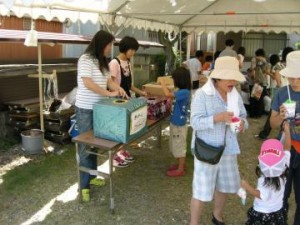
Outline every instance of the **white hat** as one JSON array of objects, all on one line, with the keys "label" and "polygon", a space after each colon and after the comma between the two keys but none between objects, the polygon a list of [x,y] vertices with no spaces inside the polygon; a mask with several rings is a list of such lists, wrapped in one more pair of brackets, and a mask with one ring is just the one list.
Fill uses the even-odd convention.
[{"label": "white hat", "polygon": [[300,51],[292,51],[294,52],[290,52],[287,56],[286,63],[286,68],[282,69],[279,73],[284,76],[288,78],[300,78]]},{"label": "white hat", "polygon": [[211,72],[210,77],[211,78],[215,79],[228,80],[235,80],[241,82],[242,82],[246,81],[245,76],[240,72],[239,67],[239,61],[234,57],[225,56],[223,57],[219,57],[215,62],[215,66],[213,71]]}]

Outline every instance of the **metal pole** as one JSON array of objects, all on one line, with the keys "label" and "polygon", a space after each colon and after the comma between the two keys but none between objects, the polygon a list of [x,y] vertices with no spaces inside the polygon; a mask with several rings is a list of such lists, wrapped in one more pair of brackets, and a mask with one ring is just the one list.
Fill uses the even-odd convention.
[{"label": "metal pole", "polygon": [[38,66],[39,84],[39,94],[40,112],[40,127],[42,131],[44,131],[44,127],[43,112],[43,93],[42,70],[42,54],[41,45],[42,44],[38,43]]},{"label": "metal pole", "polygon": [[180,57],[180,66],[182,63],[182,27],[180,27],[179,32],[180,32],[179,35],[179,49],[180,53],[179,51]]}]

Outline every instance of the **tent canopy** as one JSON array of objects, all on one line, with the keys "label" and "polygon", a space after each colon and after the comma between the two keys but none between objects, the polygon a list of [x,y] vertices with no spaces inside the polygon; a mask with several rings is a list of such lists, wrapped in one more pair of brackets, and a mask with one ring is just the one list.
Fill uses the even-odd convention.
[{"label": "tent canopy", "polygon": [[300,0],[266,0],[262,2],[258,2],[253,0],[189,0],[115,0],[12,0],[0,0],[0,15],[15,15],[18,17],[29,16],[35,19],[40,18],[44,18],[49,21],[55,19],[65,23],[67,19],[74,23],[79,20],[85,23],[89,21],[94,23],[99,22],[103,24],[139,28],[154,30],[161,30],[169,32],[173,31],[177,32],[181,29],[189,32],[193,31],[198,32],[222,31],[227,32],[232,31],[236,32],[243,31],[283,32],[290,33],[295,32],[300,33]]},{"label": "tent canopy", "polygon": [[[92,38],[91,36],[87,36],[71,34],[58,33],[48,32],[42,32],[38,31],[37,33],[38,41],[39,43],[48,44],[46,43],[53,44],[89,44]],[[24,42],[29,31],[19,30],[0,29],[0,43],[3,42]],[[142,41],[138,40],[139,45],[144,48],[155,47],[163,48],[164,46],[162,44],[155,42],[146,41]],[[121,39],[120,38],[116,38],[115,45],[118,45]]]}]

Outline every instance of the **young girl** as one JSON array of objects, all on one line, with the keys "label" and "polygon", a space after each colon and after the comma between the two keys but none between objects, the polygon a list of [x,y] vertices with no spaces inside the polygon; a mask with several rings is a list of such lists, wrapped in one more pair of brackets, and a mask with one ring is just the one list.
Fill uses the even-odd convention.
[{"label": "young girl", "polygon": [[170,166],[168,170],[166,175],[172,177],[176,177],[185,175],[185,165],[186,151],[186,147],[187,125],[186,127],[187,119],[187,115],[188,105],[190,100],[190,96],[191,82],[189,70],[183,67],[179,67],[181,68],[176,69],[172,75],[174,82],[175,87],[179,89],[173,93],[168,89],[163,79],[161,80],[161,84],[165,94],[168,97],[173,98],[174,102],[174,105],[170,121],[170,138],[169,145],[170,149],[174,156],[178,160],[178,164]]},{"label": "young girl", "polygon": [[210,71],[211,69],[211,65],[213,61],[213,57],[210,55],[209,55],[205,57],[205,63],[203,64],[202,71]]},{"label": "young girl", "polygon": [[248,219],[245,225],[263,225],[267,224],[272,225],[286,225],[287,219],[286,210],[283,204],[283,199],[286,181],[288,174],[288,170],[290,159],[290,152],[289,152],[291,145],[290,130],[289,125],[286,121],[284,124],[284,136],[285,142],[284,147],[281,142],[275,139],[271,139],[267,140],[262,144],[259,157],[259,165],[256,170],[256,173],[258,177],[258,182],[256,190],[244,180],[241,183],[241,187],[255,197],[254,204],[248,211]]},{"label": "young girl", "polygon": [[[138,41],[132,37],[126,36],[120,41],[119,48],[120,52],[118,56],[112,60],[109,64],[110,71],[112,79],[122,88],[123,88],[127,95],[131,98],[131,91],[137,94],[142,96],[146,96],[147,94],[139,89],[132,85],[132,72],[131,67],[130,60],[135,54],[139,47]],[[128,166],[128,162],[133,162],[134,160],[133,156],[121,146],[117,154],[114,155],[113,165],[117,167],[124,167]]]}]

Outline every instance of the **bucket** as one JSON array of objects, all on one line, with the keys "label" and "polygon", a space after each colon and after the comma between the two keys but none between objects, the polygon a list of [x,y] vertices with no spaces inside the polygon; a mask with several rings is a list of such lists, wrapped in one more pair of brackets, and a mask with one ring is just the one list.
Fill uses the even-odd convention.
[{"label": "bucket", "polygon": [[22,140],[22,148],[26,153],[31,154],[36,154],[42,152],[44,145],[44,132],[38,129],[30,129],[32,130],[27,130],[22,132],[21,134]]}]

